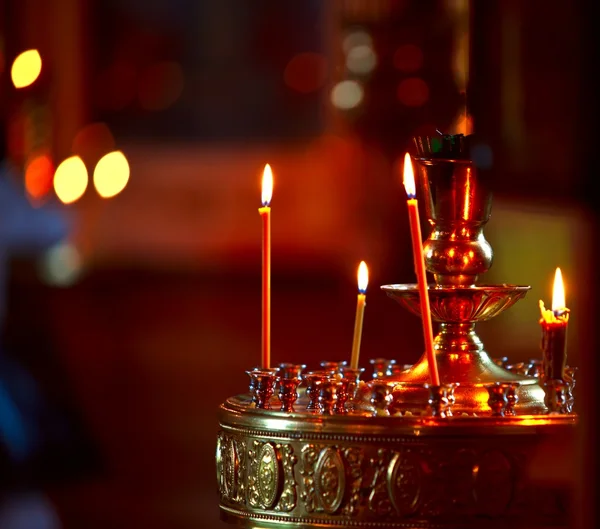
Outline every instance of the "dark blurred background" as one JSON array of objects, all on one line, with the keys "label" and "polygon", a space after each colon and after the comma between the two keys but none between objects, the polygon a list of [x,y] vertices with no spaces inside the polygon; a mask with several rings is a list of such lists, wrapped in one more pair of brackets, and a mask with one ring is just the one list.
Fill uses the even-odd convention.
[{"label": "dark blurred background", "polygon": [[107,528],[184,529],[219,526],[214,461],[217,405],[229,396],[247,390],[246,370],[260,360],[260,176],[265,162],[274,167],[275,189],[273,200],[272,360],[308,363],[349,358],[356,300],[356,266],[363,258],[370,266],[370,281],[360,364],[381,356],[412,364],[420,355],[423,340],[417,320],[382,294],[379,285],[414,281],[405,199],[398,168],[414,134],[476,130],[489,149],[495,199],[486,235],[495,251],[495,261],[484,282],[531,284],[531,293],[511,310],[477,329],[491,355],[518,361],[539,356],[538,299],[550,303],[554,268],[562,267],[570,313],[569,363],[581,368],[578,403],[583,425],[567,471],[549,477],[574,486],[574,527],[593,527],[596,477],[594,384],[596,375],[594,240],[597,222],[593,196],[596,100],[593,65],[597,64],[589,2],[550,2],[538,0],[212,0],[0,0],[0,320],[0,528],[55,529]]}]

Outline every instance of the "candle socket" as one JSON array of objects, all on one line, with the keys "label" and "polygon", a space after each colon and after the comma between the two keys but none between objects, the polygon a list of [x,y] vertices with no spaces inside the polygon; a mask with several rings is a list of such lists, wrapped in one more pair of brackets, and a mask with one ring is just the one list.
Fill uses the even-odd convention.
[{"label": "candle socket", "polygon": [[348,380],[348,382],[346,390],[348,397],[347,399],[350,409],[355,409],[355,401],[358,387],[362,373],[364,374],[365,368],[352,368],[347,366],[341,367],[341,371],[343,378]]},{"label": "candle socket", "polygon": [[391,376],[393,373],[393,368],[397,361],[393,359],[378,358],[374,358],[369,360],[370,363],[373,367],[372,379],[381,378],[387,376]]},{"label": "candle socket", "polygon": [[382,379],[373,379],[369,384],[371,391],[370,403],[371,403],[374,409],[374,415],[379,416],[385,416],[390,415],[390,405],[392,404],[393,400],[392,388],[389,383]]},{"label": "candle socket", "polygon": [[320,366],[323,370],[336,375],[342,375],[342,369],[348,365],[348,361],[321,361]]},{"label": "candle socket", "polygon": [[334,409],[335,413],[339,414],[343,414],[347,413],[346,405],[349,400],[349,388],[351,381],[350,379],[344,377],[338,380],[339,384],[337,391],[337,398]]},{"label": "candle socket", "polygon": [[568,366],[565,369],[565,381],[567,384],[566,407],[567,413],[572,413],[574,408],[575,400],[575,396],[574,392],[575,388],[577,368]]},{"label": "candle socket", "polygon": [[320,383],[318,400],[320,405],[321,411],[324,415],[332,415],[337,413],[337,406],[343,384],[341,379],[339,379],[332,377],[328,377]]},{"label": "candle socket", "polygon": [[285,378],[302,378],[302,373],[307,367],[305,364],[281,363],[278,368],[278,373],[280,377]]},{"label": "candle socket", "polygon": [[455,403],[454,394],[455,384],[443,384],[439,385],[427,384],[422,385],[428,390],[428,412],[429,416],[443,419],[452,416],[451,404]]},{"label": "candle socket", "polygon": [[279,387],[279,399],[281,403],[281,411],[289,413],[294,412],[294,404],[298,398],[297,388],[300,382],[299,377],[282,376],[278,377]]},{"label": "candle socket", "polygon": [[543,388],[545,392],[545,404],[549,413],[556,413],[563,414],[568,413],[567,403],[568,393],[568,383],[559,379],[546,379],[543,383]]},{"label": "candle socket", "polygon": [[516,382],[513,383],[508,383],[508,387],[506,393],[507,404],[505,410],[505,415],[510,416],[516,416],[516,407],[519,400],[518,391],[521,383]]},{"label": "candle socket", "polygon": [[277,377],[276,373],[271,369],[269,370],[254,370],[245,372],[249,375],[251,380],[250,385],[251,390],[253,393],[253,401],[256,407],[260,409],[271,409],[270,400],[274,393],[275,384]]},{"label": "candle socket", "polygon": [[564,322],[554,323],[550,323],[542,322],[542,335],[541,344],[543,368],[543,378],[549,380],[564,380],[567,355],[566,340],[567,330],[567,326]]},{"label": "candle socket", "polygon": [[[509,404],[508,394],[512,386],[510,383],[496,382],[485,386],[488,392],[488,399],[487,403],[491,411],[491,415],[497,417],[502,417],[506,415]],[[513,396],[511,399],[514,402]]]},{"label": "candle socket", "polygon": [[320,412],[322,408],[319,399],[320,388],[321,384],[329,378],[329,373],[325,371],[315,371],[306,373],[303,377],[303,380],[306,385],[306,395],[308,399],[307,410],[313,412]]}]

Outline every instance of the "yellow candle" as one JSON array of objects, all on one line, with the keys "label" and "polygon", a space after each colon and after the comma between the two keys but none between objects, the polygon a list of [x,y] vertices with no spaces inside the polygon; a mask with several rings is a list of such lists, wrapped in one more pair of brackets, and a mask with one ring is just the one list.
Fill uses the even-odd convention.
[{"label": "yellow candle", "polygon": [[417,276],[423,329],[425,346],[430,376],[431,384],[439,387],[440,381],[433,343],[433,332],[426,274],[418,209],[418,202],[416,198],[416,189],[413,170],[410,155],[406,152],[404,163],[404,185],[408,198],[407,202],[415,267],[415,271]]},{"label": "yellow candle", "polygon": [[263,172],[262,183],[262,202],[263,206],[258,210],[263,222],[262,239],[262,357],[262,368],[270,368],[270,352],[271,296],[271,209],[269,206],[272,196],[273,188],[273,177],[270,165],[266,164]]},{"label": "yellow candle", "polygon": [[552,306],[552,310],[546,309],[543,301],[540,299],[539,304],[541,313],[540,324],[542,328],[542,341],[541,345],[542,353],[543,377],[549,380],[564,380],[564,373],[566,365],[567,351],[566,342],[569,317],[569,310],[566,306],[564,285],[560,268],[556,268],[553,289]]},{"label": "yellow candle", "polygon": [[362,330],[364,315],[364,311],[366,304],[366,291],[368,284],[368,269],[365,262],[361,261],[358,270],[358,285],[359,293],[357,299],[357,304],[355,322],[353,341],[350,367],[357,370],[359,362],[359,354],[362,334]]}]

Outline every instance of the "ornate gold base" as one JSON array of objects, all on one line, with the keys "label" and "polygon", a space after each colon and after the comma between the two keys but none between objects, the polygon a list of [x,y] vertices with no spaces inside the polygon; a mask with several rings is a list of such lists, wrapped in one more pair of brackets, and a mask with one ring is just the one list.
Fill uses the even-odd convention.
[{"label": "ornate gold base", "polygon": [[217,472],[222,519],[252,527],[369,527],[377,528],[456,527],[568,527],[568,492],[564,490],[549,494],[529,473],[528,464],[555,435],[573,434],[576,415],[525,415],[506,417],[457,416],[444,419],[398,416],[375,417],[351,414],[326,416],[303,411],[290,413],[252,408],[249,394],[227,399],[220,409],[220,426],[217,445]]}]

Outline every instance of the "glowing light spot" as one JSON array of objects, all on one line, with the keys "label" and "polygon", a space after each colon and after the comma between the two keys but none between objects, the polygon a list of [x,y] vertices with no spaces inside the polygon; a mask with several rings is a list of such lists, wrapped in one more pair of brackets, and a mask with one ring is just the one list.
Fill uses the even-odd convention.
[{"label": "glowing light spot", "polygon": [[121,192],[126,186],[128,182],[130,174],[130,169],[129,164],[124,154],[120,151],[114,151],[107,154],[101,158],[94,169],[93,180],[95,188],[99,195],[104,198],[110,198],[115,196]]},{"label": "glowing light spot", "polygon": [[174,62],[161,62],[151,66],[144,71],[140,79],[139,84],[138,94],[141,107],[145,109],[154,111],[163,110],[174,104],[183,92],[184,84],[184,76],[183,71],[180,65]]},{"label": "glowing light spot", "polygon": [[41,73],[42,65],[42,60],[38,50],[32,49],[23,52],[14,59],[11,70],[11,78],[15,88],[24,88],[34,83]]},{"label": "glowing light spot", "polygon": [[68,242],[61,242],[50,249],[44,256],[41,265],[42,276],[47,283],[57,286],[68,286],[73,284],[80,276],[83,268],[81,255],[76,247],[72,244]]},{"label": "glowing light spot", "polygon": [[346,80],[338,83],[333,87],[331,94],[331,101],[334,106],[340,109],[345,109],[343,110],[351,109],[359,105],[363,101],[364,93],[362,86],[358,82],[351,80]]},{"label": "glowing light spot", "polygon": [[31,198],[39,199],[46,195],[52,188],[52,184],[54,169],[52,160],[48,154],[42,154],[33,158],[27,162],[25,170],[25,187],[28,194]]},{"label": "glowing light spot", "polygon": [[287,86],[301,93],[309,93],[317,91],[325,84],[327,76],[327,60],[323,55],[315,53],[299,53],[292,58],[287,65],[284,71],[284,81]]},{"label": "glowing light spot", "polygon": [[346,67],[352,72],[358,74],[368,74],[374,69],[377,63],[377,58],[373,49],[367,45],[360,45],[352,48],[348,53],[346,59]]},{"label": "glowing light spot", "polygon": [[57,168],[55,173],[53,182],[55,192],[60,201],[65,204],[69,204],[78,200],[84,193],[88,184],[88,175],[86,167],[81,158],[77,156],[73,156],[64,160]]},{"label": "glowing light spot", "polygon": [[419,47],[413,44],[406,44],[398,48],[394,54],[393,59],[393,63],[394,67],[403,72],[408,73],[417,71],[423,66],[423,52]]},{"label": "glowing light spot", "polygon": [[371,47],[372,43],[372,39],[369,33],[361,29],[357,29],[352,31],[347,34],[343,40],[342,47],[345,53],[348,54],[352,48],[359,46],[367,46]]},{"label": "glowing light spot", "polygon": [[416,77],[403,80],[400,83],[397,90],[397,96],[401,103],[409,107],[418,107],[423,105],[429,100],[429,89],[427,84],[421,79]]}]

